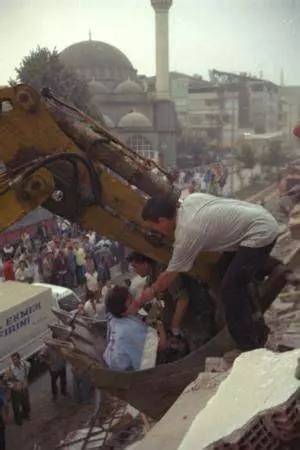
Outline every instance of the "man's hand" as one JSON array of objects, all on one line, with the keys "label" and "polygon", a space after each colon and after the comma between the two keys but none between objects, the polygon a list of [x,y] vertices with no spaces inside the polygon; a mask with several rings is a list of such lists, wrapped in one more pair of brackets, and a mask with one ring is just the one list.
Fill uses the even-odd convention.
[{"label": "man's hand", "polygon": [[151,287],[147,287],[142,291],[141,296],[140,296],[138,301],[142,304],[141,305],[150,301],[154,298],[155,294],[153,288]]},{"label": "man's hand", "polygon": [[144,289],[139,299],[140,303],[142,304],[150,301],[155,297],[157,293],[162,292],[168,289],[168,288],[178,275],[176,272],[171,272],[163,271],[159,276],[157,280],[151,286]]}]

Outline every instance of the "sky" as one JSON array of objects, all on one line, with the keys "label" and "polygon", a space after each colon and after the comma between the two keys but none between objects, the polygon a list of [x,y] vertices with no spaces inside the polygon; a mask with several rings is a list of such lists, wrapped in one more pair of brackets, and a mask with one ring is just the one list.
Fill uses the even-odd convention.
[{"label": "sky", "polygon": [[[250,73],[258,76],[262,72],[264,78],[279,84],[281,68],[284,70],[285,85],[300,85],[300,67],[298,43],[300,43],[300,0],[173,0],[173,5],[170,11],[170,69],[193,75],[198,74],[207,79],[209,69],[215,68],[219,70]],[[20,63],[23,57],[38,46],[45,46],[51,49],[55,47],[60,51],[73,43],[88,39],[89,27],[92,33],[92,39],[106,42],[117,47],[125,53],[140,74],[151,75],[155,74],[155,40],[154,13],[150,5],[150,0],[0,0],[0,85],[7,84],[8,79],[16,75],[14,70]]]}]

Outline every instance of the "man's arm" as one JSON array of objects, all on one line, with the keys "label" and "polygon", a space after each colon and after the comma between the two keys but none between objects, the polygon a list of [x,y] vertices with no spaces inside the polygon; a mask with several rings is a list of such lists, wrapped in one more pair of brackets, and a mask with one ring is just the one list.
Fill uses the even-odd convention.
[{"label": "man's arm", "polygon": [[143,291],[138,301],[141,305],[153,299],[156,295],[157,294],[164,291],[168,289],[168,288],[176,278],[178,274],[178,272],[173,272],[165,271],[160,274],[155,282],[150,286]]},{"label": "man's arm", "polygon": [[153,290],[157,293],[163,292],[163,291],[167,290],[174,281],[178,275],[178,272],[164,271],[159,275],[157,279],[152,285]]},{"label": "man's arm", "polygon": [[137,303],[142,304],[153,299],[157,293],[167,290],[180,272],[187,272],[191,269],[198,254],[202,248],[202,236],[197,233],[192,229],[187,229],[185,233],[181,233],[176,238],[173,249],[173,253],[170,261],[169,262],[167,270],[161,273],[155,282],[148,288],[143,291]]}]

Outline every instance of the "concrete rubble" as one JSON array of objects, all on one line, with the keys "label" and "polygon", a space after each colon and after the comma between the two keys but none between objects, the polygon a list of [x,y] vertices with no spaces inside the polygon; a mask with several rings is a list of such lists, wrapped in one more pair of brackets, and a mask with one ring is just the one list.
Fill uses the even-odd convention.
[{"label": "concrete rubble", "polygon": [[206,358],[205,365],[205,372],[218,372],[220,373],[225,372],[230,369],[230,364],[225,358],[217,357],[208,357],[210,358]]},{"label": "concrete rubble", "polygon": [[249,450],[264,449],[271,450],[287,448],[299,448],[300,439],[294,447],[284,446],[284,442],[289,442],[297,436],[300,438],[299,424],[300,420],[300,381],[295,376],[300,350],[276,354],[264,349],[241,354],[236,360],[233,367],[225,372],[220,372],[229,363],[223,360],[234,355],[225,355],[225,358],[208,358],[207,367],[218,371],[200,373],[197,379],[189,385],[163,418],[153,427],[143,440],[128,448],[132,450],[151,450],[155,448],[167,450],[199,450],[203,449],[212,450],[230,449],[235,450]]},{"label": "concrete rubble", "polygon": [[294,291],[285,293],[278,297],[269,310],[265,315],[266,322],[270,329],[270,333],[266,347],[274,351],[280,351],[300,348],[300,291],[292,292]]},{"label": "concrete rubble", "polygon": [[297,204],[293,209],[290,215],[289,222],[289,227],[291,231],[291,236],[292,234],[293,239],[300,239],[300,204]]},{"label": "concrete rubble", "polygon": [[300,349],[278,354],[262,349],[244,353],[236,360],[230,373],[220,386],[217,392],[209,401],[204,409],[198,413],[192,425],[182,440],[179,450],[203,449],[220,450],[224,448],[241,449],[270,449],[282,448],[282,443],[292,438],[298,432],[300,437],[299,425],[300,415],[299,407],[300,395],[300,380],[295,377],[295,373],[300,355]]}]

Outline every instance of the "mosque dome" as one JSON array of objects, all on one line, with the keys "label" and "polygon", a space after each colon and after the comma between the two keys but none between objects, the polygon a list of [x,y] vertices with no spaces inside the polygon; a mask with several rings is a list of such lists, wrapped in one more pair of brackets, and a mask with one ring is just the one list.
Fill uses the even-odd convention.
[{"label": "mosque dome", "polygon": [[127,80],[122,82],[115,88],[114,93],[119,94],[139,94],[143,93],[143,88],[137,83],[129,79]]},{"label": "mosque dome", "polygon": [[88,83],[88,85],[89,91],[92,96],[96,95],[107,94],[109,91],[107,87],[100,81],[93,80]]},{"label": "mosque dome", "polygon": [[152,125],[149,119],[143,114],[135,111],[131,111],[122,117],[119,123],[119,127],[124,128],[150,128],[153,126]]},{"label": "mosque dome", "polygon": [[114,86],[129,78],[133,78],[136,76],[136,72],[126,55],[117,48],[109,44],[100,41],[88,40],[73,44],[65,49],[60,53],[60,57],[63,63],[75,70],[88,81],[90,81],[94,79],[98,81],[113,81],[115,82]]}]

